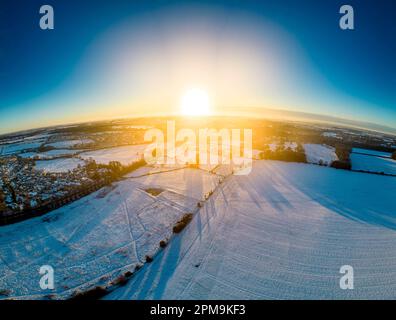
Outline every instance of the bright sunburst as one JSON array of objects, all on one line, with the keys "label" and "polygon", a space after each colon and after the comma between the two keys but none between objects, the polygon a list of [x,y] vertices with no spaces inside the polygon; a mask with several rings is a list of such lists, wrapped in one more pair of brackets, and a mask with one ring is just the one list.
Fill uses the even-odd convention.
[{"label": "bright sunburst", "polygon": [[189,116],[201,116],[210,114],[210,102],[208,94],[203,90],[196,88],[190,89],[182,96],[181,101],[181,114]]}]

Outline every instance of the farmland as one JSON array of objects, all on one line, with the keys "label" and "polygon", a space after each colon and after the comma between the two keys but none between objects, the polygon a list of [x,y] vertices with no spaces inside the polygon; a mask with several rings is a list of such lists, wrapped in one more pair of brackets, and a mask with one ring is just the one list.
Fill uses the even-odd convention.
[{"label": "farmland", "polygon": [[[191,225],[162,252],[152,264],[148,265],[125,286],[116,290],[106,298],[110,299],[347,299],[393,299],[396,288],[394,280],[396,269],[396,217],[391,202],[396,185],[396,181],[392,178],[337,170],[302,164],[292,164],[273,161],[259,161],[254,163],[253,172],[248,176],[234,176],[228,180],[194,219]],[[355,271],[355,290],[341,290],[339,284],[341,265],[352,265]]]},{"label": "farmland", "polygon": [[[232,129],[238,124],[253,128],[253,166],[251,174],[238,176],[232,165],[174,163],[148,164],[141,160],[147,144],[142,138],[148,123],[160,126],[166,123],[164,119],[124,121],[55,128],[0,138],[1,208],[6,214],[35,212],[45,205],[45,215],[24,216],[24,221],[0,227],[0,299],[70,299],[97,290],[104,299],[343,299],[394,299],[396,268],[396,219],[393,202],[396,179],[392,175],[396,161],[390,158],[396,138],[367,132],[357,135],[356,130],[315,125],[258,121],[235,122],[232,118],[227,123]],[[43,265],[53,266],[55,274],[55,289],[42,290],[38,284],[40,277],[38,270]],[[346,265],[353,266],[355,276],[355,290],[342,290],[339,285],[340,268]],[[340,160],[352,163],[350,168],[336,170],[331,164]],[[216,118],[204,124],[219,128]],[[193,123],[199,128],[202,124],[197,120]],[[177,123],[178,129],[185,123]]]}]

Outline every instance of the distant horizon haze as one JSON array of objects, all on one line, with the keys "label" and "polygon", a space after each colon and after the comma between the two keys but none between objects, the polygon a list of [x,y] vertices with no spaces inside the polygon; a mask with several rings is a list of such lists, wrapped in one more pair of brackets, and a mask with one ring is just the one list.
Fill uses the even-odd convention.
[{"label": "distant horizon haze", "polygon": [[[318,124],[322,123],[331,126],[336,126],[349,128],[366,130],[396,136],[396,128],[389,127],[374,123],[357,121],[352,119],[346,119],[318,114],[307,113],[282,109],[273,109],[249,107],[251,108],[228,108],[228,112],[218,110],[210,115],[200,117],[196,119],[215,118],[222,117],[227,118],[242,117],[245,119],[259,119],[271,121],[299,122],[304,123]],[[128,120],[158,118],[183,118],[190,119],[195,117],[184,116],[175,111],[174,113],[144,113],[132,115],[115,116],[108,118],[90,118],[79,121],[62,122],[54,124],[47,125],[6,132],[0,131],[0,136],[6,136],[26,132],[42,130],[59,127],[66,126],[85,125],[83,124]]]}]

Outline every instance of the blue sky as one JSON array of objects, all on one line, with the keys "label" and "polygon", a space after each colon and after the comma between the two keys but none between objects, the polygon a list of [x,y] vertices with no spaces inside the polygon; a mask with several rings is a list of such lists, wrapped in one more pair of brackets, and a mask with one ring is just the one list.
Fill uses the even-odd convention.
[{"label": "blue sky", "polygon": [[373,122],[396,128],[396,6],[392,0],[375,0],[347,1],[355,9],[355,31],[344,31],[339,28],[339,8],[345,1],[282,0],[278,1],[120,1],[45,1],[55,9],[55,30],[44,31],[39,28],[39,11],[42,1],[0,0],[0,132],[8,132],[54,124],[114,116],[132,115],[155,104],[164,104],[164,111],[171,110],[182,88],[195,82],[207,88],[221,106],[248,106],[287,109]]}]

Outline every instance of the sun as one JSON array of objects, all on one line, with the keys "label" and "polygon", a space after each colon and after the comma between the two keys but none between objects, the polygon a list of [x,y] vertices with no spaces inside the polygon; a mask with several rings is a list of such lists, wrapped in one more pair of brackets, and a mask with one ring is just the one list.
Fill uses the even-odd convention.
[{"label": "sun", "polygon": [[188,116],[202,116],[210,114],[210,102],[209,95],[203,90],[196,88],[187,90],[181,98],[181,114]]}]

